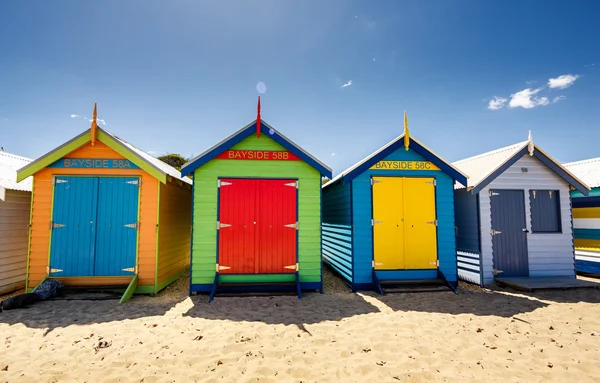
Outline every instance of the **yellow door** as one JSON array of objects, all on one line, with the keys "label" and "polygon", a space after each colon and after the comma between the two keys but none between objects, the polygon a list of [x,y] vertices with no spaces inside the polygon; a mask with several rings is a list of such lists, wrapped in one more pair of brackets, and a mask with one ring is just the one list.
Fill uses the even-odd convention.
[{"label": "yellow door", "polygon": [[403,200],[403,179],[391,177],[373,177],[373,224],[374,246],[374,268],[380,270],[389,270],[402,269],[405,267],[404,258],[404,245]]},{"label": "yellow door", "polygon": [[435,187],[433,178],[404,178],[403,183],[404,211],[404,239],[405,269],[437,269],[437,251],[435,199]]}]

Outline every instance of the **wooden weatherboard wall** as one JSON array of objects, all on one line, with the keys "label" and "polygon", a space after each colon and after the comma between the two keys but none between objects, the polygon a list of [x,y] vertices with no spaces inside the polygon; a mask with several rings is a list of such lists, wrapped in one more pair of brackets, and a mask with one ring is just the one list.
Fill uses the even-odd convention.
[{"label": "wooden weatherboard wall", "polygon": [[575,247],[576,270],[579,272],[600,274],[600,187],[595,187],[590,191],[589,196],[584,196],[580,191],[571,191],[571,195],[573,207],[574,243]]},{"label": "wooden weatherboard wall", "polygon": [[26,275],[27,252],[31,196],[31,192],[27,191],[10,190],[6,190],[4,200],[0,200],[0,294],[7,293],[21,288],[25,285]]},{"label": "wooden weatherboard wall", "polygon": [[[321,174],[307,163],[291,158],[279,160],[239,159],[232,160],[221,158],[215,158],[195,170],[193,175],[194,181],[193,187],[194,191],[191,283],[193,292],[209,292],[214,279],[217,249],[217,232],[216,227],[218,203],[218,192],[217,183],[219,178],[273,178],[298,179],[299,184],[298,189],[298,252],[300,281],[304,288],[321,288],[321,232],[320,228],[321,188]],[[264,134],[259,139],[253,134],[229,149],[242,151],[287,152],[285,148]],[[281,282],[294,280],[294,275],[272,274],[274,275],[258,274],[254,275],[221,275],[221,282]]]}]

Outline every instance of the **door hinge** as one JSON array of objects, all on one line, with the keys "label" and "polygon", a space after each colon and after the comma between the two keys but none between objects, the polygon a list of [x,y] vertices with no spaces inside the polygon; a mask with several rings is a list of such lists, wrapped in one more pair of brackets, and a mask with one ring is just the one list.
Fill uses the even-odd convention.
[{"label": "door hinge", "polygon": [[299,229],[299,225],[298,222],[295,223],[283,225],[286,227],[293,228],[297,230]]},{"label": "door hinge", "polygon": [[57,269],[49,267],[47,267],[46,270],[46,275],[48,275],[52,273],[56,273],[64,271],[61,269]]},{"label": "door hinge", "polygon": [[377,224],[381,224],[384,222],[380,221],[379,221],[372,219],[371,221],[371,225],[373,226]]},{"label": "door hinge", "polygon": [[125,224],[124,227],[139,229],[139,222],[134,222],[136,223],[129,224]]},{"label": "door hinge", "polygon": [[499,231],[493,229],[492,228],[491,233],[492,236],[497,235],[502,233],[503,232]]},{"label": "door hinge", "polygon": [[218,180],[218,187],[230,185],[232,184],[231,182],[221,181],[223,180]]},{"label": "door hinge", "polygon": [[377,266],[383,265],[383,263],[377,262],[376,263],[373,259],[372,264],[372,268],[375,268]]},{"label": "door hinge", "polygon": [[503,272],[502,270],[494,269],[493,270],[493,275],[497,275],[501,273],[503,273]]},{"label": "door hinge", "polygon": [[131,272],[135,274],[139,273],[138,272],[138,267],[136,264],[136,266],[128,268],[121,269],[123,270],[121,271]]},{"label": "door hinge", "polygon": [[219,229],[229,227],[232,225],[230,224],[221,223],[220,221],[217,221],[216,226],[217,230],[221,230]]},{"label": "door hinge", "polygon": [[128,181],[125,183],[139,186],[141,186],[141,179],[137,179],[137,180]]},{"label": "door hinge", "polygon": [[284,266],[285,269],[289,269],[297,271],[299,271],[299,264],[297,263],[294,265]]},{"label": "door hinge", "polygon": [[226,266],[222,266],[217,263],[216,266],[216,271],[217,273],[223,270],[231,269],[231,267]]},{"label": "door hinge", "polygon": [[430,265],[434,266],[439,267],[439,260],[434,261],[436,262],[429,262]]},{"label": "door hinge", "polygon": [[70,181],[67,180],[59,179],[55,177],[52,180],[52,185],[60,184],[61,183],[66,183]]},{"label": "door hinge", "polygon": [[432,180],[434,181],[427,181],[426,184],[432,184],[433,186],[437,186],[436,181],[436,179]]},{"label": "door hinge", "polygon": [[295,181],[291,183],[287,183],[283,185],[288,186],[289,186],[297,188],[299,187],[299,181]]},{"label": "door hinge", "polygon": [[431,224],[437,226],[438,226],[438,220],[436,219],[437,220],[427,222],[427,224]]},{"label": "door hinge", "polygon": [[497,193],[491,190],[489,192],[490,197],[497,196],[501,194],[499,193]]},{"label": "door hinge", "polygon": [[373,178],[371,178],[371,185],[373,185],[377,183],[381,183],[382,182],[381,180],[377,180]]},{"label": "door hinge", "polygon": [[52,221],[50,221],[49,226],[50,229],[58,228],[66,226],[63,224],[59,224]]}]

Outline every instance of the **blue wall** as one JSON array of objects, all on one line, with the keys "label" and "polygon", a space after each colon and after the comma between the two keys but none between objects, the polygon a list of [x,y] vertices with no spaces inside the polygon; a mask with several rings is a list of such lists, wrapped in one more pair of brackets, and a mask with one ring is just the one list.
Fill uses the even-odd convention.
[{"label": "blue wall", "polygon": [[[443,171],[403,171],[381,170],[367,170],[352,181],[353,238],[354,244],[354,284],[359,285],[371,285],[372,281],[373,240],[371,221],[372,217],[372,197],[371,176],[419,177],[436,177],[436,211],[438,223],[438,259],[440,263],[440,268],[449,282],[457,282],[457,269],[455,235],[454,206],[454,180]],[[379,279],[422,279],[437,278],[437,270],[400,270],[398,271],[376,271]],[[427,161],[422,156],[412,150],[406,151],[401,148],[382,160],[400,160]]]},{"label": "blue wall", "polygon": [[477,201],[477,196],[469,192],[465,189],[458,189],[454,191],[455,197],[455,212],[457,240],[456,246],[458,250],[478,254],[480,253],[479,234],[479,225]]},{"label": "blue wall", "polygon": [[352,230],[351,187],[349,184],[345,185],[340,181],[323,189],[322,197],[323,201],[322,240],[322,252],[323,260],[341,275],[347,282],[352,283],[353,274],[352,259]]}]

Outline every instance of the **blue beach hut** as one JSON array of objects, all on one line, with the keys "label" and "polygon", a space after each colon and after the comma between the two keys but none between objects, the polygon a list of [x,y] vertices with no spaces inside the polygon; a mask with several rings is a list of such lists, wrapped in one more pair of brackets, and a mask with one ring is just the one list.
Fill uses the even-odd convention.
[{"label": "blue beach hut", "polygon": [[454,202],[453,187],[455,181],[466,183],[466,176],[410,135],[405,115],[405,126],[404,133],[375,152],[339,174],[323,187],[323,205],[322,244],[323,260],[351,286],[353,291],[375,289],[382,293],[400,288],[436,289],[449,287],[454,291],[457,285],[457,268],[454,226]]}]

